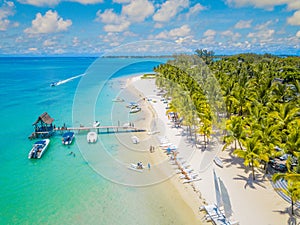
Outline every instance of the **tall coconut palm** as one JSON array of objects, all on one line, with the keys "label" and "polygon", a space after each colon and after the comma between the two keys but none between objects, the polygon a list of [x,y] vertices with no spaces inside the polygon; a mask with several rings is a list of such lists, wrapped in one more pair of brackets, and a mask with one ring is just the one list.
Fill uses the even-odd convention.
[{"label": "tall coconut palm", "polygon": [[245,139],[246,137],[246,126],[245,121],[242,117],[238,116],[233,116],[228,120],[227,121],[226,128],[229,133],[229,134],[224,137],[225,144],[223,148],[224,151],[230,144],[234,143],[234,149],[237,149],[237,142],[238,144],[240,149],[242,149],[241,141]]},{"label": "tall coconut palm", "polygon": [[286,180],[287,182],[287,187],[286,189],[282,188],[278,188],[277,190],[282,192],[290,198],[291,204],[292,213],[294,216],[294,205],[297,200],[300,200],[300,174],[291,171],[291,165],[290,167],[291,158],[289,157],[287,161],[287,167],[288,171],[285,173],[275,173],[272,178],[272,179],[274,183],[282,179]]},{"label": "tall coconut palm", "polygon": [[261,160],[263,160],[267,161],[266,157],[262,152],[261,144],[257,137],[251,137],[249,138],[244,139],[246,140],[242,140],[242,143],[245,148],[246,149],[236,149],[233,153],[235,154],[239,157],[244,159],[244,164],[245,166],[249,166],[251,167],[253,180],[255,180],[255,173],[254,169],[255,167],[259,167]]}]

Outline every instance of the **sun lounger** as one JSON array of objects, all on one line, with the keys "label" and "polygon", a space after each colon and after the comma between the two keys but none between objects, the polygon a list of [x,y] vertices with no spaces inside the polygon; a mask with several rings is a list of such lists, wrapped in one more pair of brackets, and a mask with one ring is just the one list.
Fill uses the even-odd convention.
[{"label": "sun lounger", "polygon": [[201,178],[197,178],[193,179],[188,179],[190,180],[186,179],[182,182],[184,183],[183,184],[187,183],[191,183],[192,182],[201,180]]}]

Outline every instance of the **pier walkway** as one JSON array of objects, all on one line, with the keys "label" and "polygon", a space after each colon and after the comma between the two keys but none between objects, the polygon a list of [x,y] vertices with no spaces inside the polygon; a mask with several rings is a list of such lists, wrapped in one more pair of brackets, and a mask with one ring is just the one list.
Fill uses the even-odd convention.
[{"label": "pier walkway", "polygon": [[131,132],[143,132],[147,131],[145,129],[141,129],[133,126],[132,125],[114,126],[110,125],[112,126],[96,126],[98,127],[90,126],[70,127],[56,127],[51,130],[47,131],[37,131],[32,133],[28,138],[30,139],[34,139],[38,137],[48,138],[57,132],[63,133],[67,131],[76,131],[80,132],[81,131],[86,131],[95,130],[98,134],[103,133],[112,133]]},{"label": "pier walkway", "polygon": [[87,127],[85,126],[81,126],[79,127],[71,127],[55,128],[54,131],[83,131],[96,130],[98,134],[99,132],[100,133],[101,129],[103,133],[103,129],[105,133],[126,132],[142,132],[146,131],[145,129],[141,129],[131,126],[96,126],[98,127],[91,126]]}]

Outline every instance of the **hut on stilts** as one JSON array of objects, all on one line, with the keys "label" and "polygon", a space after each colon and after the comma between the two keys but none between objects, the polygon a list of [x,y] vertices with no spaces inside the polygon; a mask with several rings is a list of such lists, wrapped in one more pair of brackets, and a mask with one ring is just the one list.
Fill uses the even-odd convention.
[{"label": "hut on stilts", "polygon": [[54,132],[54,127],[52,123],[53,123],[54,119],[50,117],[48,113],[46,112],[42,113],[33,124],[34,128],[34,132],[29,136],[30,139],[39,138],[39,137],[43,138],[47,138],[51,136]]}]

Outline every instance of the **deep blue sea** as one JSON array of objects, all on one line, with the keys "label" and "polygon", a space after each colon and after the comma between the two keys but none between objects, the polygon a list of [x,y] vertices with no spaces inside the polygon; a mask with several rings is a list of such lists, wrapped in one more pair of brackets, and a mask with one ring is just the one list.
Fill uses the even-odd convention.
[{"label": "deep blue sea", "polygon": [[[99,120],[104,126],[128,121],[128,114],[119,113],[117,117],[111,115],[112,100],[118,93],[124,84],[114,78],[152,71],[153,67],[167,59],[139,59],[105,58],[101,59],[73,57],[59,58],[14,58],[10,58],[0,58],[0,107],[1,111],[0,122],[1,126],[0,131],[0,224],[144,224],[180,224],[176,217],[176,212],[172,212],[172,206],[165,205],[166,197],[155,198],[155,193],[151,194],[144,188],[136,188],[114,182],[102,176],[90,166],[90,161],[82,156],[80,147],[76,142],[86,140],[84,134],[76,135],[75,142],[70,146],[62,146],[60,133],[52,137],[49,147],[41,159],[37,160],[27,159],[29,151],[36,140],[29,140],[28,136],[33,132],[33,122],[44,112],[48,112],[51,117],[55,119],[54,124],[61,127],[64,123],[68,126],[91,125],[94,120]],[[101,139],[107,142],[110,146],[111,155],[118,154],[118,144],[110,134],[101,134]],[[51,82],[64,81],[60,86],[50,87]],[[87,74],[98,74],[86,80]],[[100,159],[95,158],[93,163],[97,163]],[[73,78],[82,74],[86,76]],[[162,210],[168,206],[168,210]],[[152,202],[147,202],[152,198]]]}]

